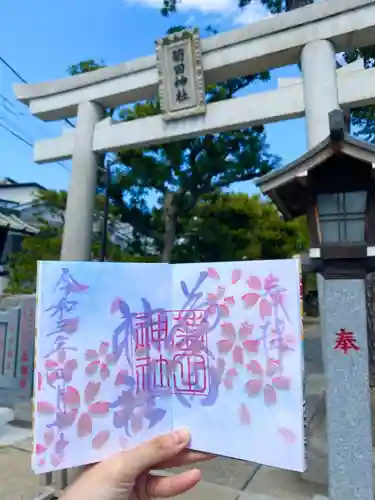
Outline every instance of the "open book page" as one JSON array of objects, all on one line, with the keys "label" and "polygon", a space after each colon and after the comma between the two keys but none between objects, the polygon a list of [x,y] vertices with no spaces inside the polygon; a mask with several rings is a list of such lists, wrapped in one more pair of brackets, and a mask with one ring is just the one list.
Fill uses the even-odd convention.
[{"label": "open book page", "polygon": [[301,334],[300,330],[298,261],[284,261],[170,265],[164,264],[145,264],[46,262],[38,264],[38,297],[33,470],[38,473],[96,462],[122,449],[130,448],[155,435],[183,426],[189,427],[192,433],[192,448],[296,470],[303,470],[303,415]]},{"label": "open book page", "polygon": [[38,473],[96,462],[114,453],[157,435],[172,430],[172,397],[157,397],[137,390],[137,384],[141,387],[142,381],[135,371],[141,376],[143,367],[135,368],[135,332],[137,328],[139,342],[144,332],[144,315],[151,309],[171,310],[172,267],[161,264],[136,264],[60,262],[40,262],[38,269],[38,297],[34,413],[34,450],[32,462],[33,470]]},{"label": "open book page", "polygon": [[303,385],[302,381],[303,359],[301,347],[301,330],[299,288],[299,260],[284,260],[178,265],[173,269],[173,309],[178,310],[196,310],[189,316],[185,312],[189,329],[192,324],[194,315],[197,319],[208,310],[206,327],[201,326],[202,336],[196,341],[201,352],[196,352],[196,364],[207,367],[200,374],[199,387],[191,389],[193,397],[187,393],[179,394],[175,401],[173,422],[175,427],[188,426],[192,433],[192,448],[272,466],[304,471]]}]

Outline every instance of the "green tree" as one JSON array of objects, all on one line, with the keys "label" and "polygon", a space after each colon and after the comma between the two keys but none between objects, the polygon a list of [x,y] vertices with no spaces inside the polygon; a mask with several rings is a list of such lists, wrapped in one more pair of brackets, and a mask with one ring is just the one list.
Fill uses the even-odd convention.
[{"label": "green tree", "polygon": [[[123,151],[118,154],[116,160],[118,168],[115,182],[111,190],[111,195],[122,219],[132,225],[138,234],[152,238],[163,262],[168,262],[171,258],[174,245],[177,239],[183,235],[183,227],[180,220],[183,215],[190,213],[204,196],[228,187],[235,182],[250,180],[257,176],[262,175],[279,164],[279,160],[270,154],[263,129],[246,128],[239,131],[219,133],[163,145],[136,150]],[[123,119],[130,120],[156,114],[160,111],[156,100],[125,109],[120,113]],[[216,99],[233,97],[236,87],[230,84],[212,88],[208,95],[208,101]],[[146,197],[151,192],[157,193],[158,202],[162,209],[156,212],[147,208]],[[238,87],[243,87],[239,81]]]},{"label": "green tree", "polygon": [[19,293],[35,293],[36,282],[37,260],[58,260],[60,255],[61,241],[61,231],[46,224],[41,227],[38,235],[26,236],[23,241],[21,251],[10,256],[10,260],[8,264],[9,268],[9,281],[6,292],[14,294]]},{"label": "green tree", "polygon": [[220,194],[208,196],[196,206],[189,217],[184,218],[185,235],[175,247],[174,258],[180,262],[197,261],[204,261],[208,262],[217,261],[248,260],[289,258],[308,248],[308,236],[305,218],[288,221],[283,220],[274,205],[255,196],[250,197],[245,194]]},{"label": "green tree", "polygon": [[[151,240],[156,251],[160,253],[161,261],[166,262],[171,260],[175,242],[184,234],[180,220],[183,214],[190,213],[203,197],[214,192],[218,192],[236,182],[247,181],[264,174],[279,165],[279,158],[270,154],[263,126],[207,135],[191,139],[133,150],[120,151],[115,157],[110,160],[114,173],[110,189],[111,200],[123,222],[129,223],[134,229],[133,252],[139,254],[147,252],[144,242]],[[270,75],[266,72],[260,74],[247,76],[209,86],[206,93],[206,102],[210,103],[233,98],[241,90],[258,80],[267,81]],[[159,101],[155,95],[154,99],[116,110],[111,110],[113,116],[120,120],[127,121],[146,118],[160,113]],[[96,63],[91,60],[82,62],[70,68],[71,73],[77,74],[102,67],[102,63]],[[147,199],[150,194],[156,195],[159,211],[148,207]],[[183,26],[174,26],[169,32],[180,31]]]},{"label": "green tree", "polygon": [[[62,227],[65,222],[65,213],[67,198],[67,191],[41,190],[38,195],[34,203],[34,209],[38,209],[39,206],[43,208],[39,220],[43,226],[47,225],[52,221],[51,216],[53,219],[53,224]],[[99,242],[100,238],[100,234],[102,227],[103,214],[105,203],[105,195],[99,190],[98,194],[96,196],[93,217],[93,222],[95,230],[93,234],[93,242]],[[108,224],[109,230],[112,230],[118,217],[116,217],[114,207],[110,205],[109,208],[109,222]],[[48,208],[48,220],[43,219],[43,214],[46,214]]]},{"label": "green tree", "polygon": [[[59,260],[62,240],[62,230],[64,222],[64,213],[66,204],[67,192],[63,192],[45,190],[40,192],[34,208],[43,207],[40,219],[40,232],[36,235],[24,237],[21,251],[12,255],[9,262],[9,282],[6,292],[11,293],[35,293],[37,260]],[[155,261],[156,257],[142,257],[125,253],[119,246],[109,242],[108,247],[108,260],[121,262],[129,261],[150,262]],[[96,198],[96,208],[94,214],[94,224],[100,223],[104,201],[104,197],[99,194]],[[92,251],[92,258],[95,260],[99,258],[100,244],[99,234],[94,232]],[[47,211],[54,221],[43,219],[43,215]],[[110,223],[115,223],[115,218],[111,213]]]},{"label": "green tree", "polygon": [[70,66],[67,71],[72,76],[90,72],[94,71],[98,69],[106,67],[103,61],[98,62],[94,60],[90,59],[91,60],[86,60]]}]

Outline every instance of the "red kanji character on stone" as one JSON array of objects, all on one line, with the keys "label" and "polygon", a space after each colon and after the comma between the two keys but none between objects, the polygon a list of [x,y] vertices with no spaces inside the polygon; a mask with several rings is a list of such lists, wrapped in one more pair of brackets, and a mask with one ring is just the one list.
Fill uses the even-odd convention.
[{"label": "red kanji character on stone", "polygon": [[334,348],[334,350],[338,350],[339,349],[345,352],[343,353],[347,354],[349,350],[354,349],[352,350],[359,351],[360,349],[356,343],[356,340],[353,332],[349,332],[345,329],[340,329],[340,331],[336,333],[336,344]]}]

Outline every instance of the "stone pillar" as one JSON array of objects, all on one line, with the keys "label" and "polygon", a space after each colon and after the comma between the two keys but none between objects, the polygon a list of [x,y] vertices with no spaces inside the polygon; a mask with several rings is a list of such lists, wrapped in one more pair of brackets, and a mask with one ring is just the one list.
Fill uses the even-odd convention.
[{"label": "stone pillar", "polygon": [[[363,279],[336,279],[319,276],[318,285],[323,357],[326,383],[326,425],[328,445],[328,480],[330,500],[373,500],[371,418],[369,380],[365,285]],[[305,46],[301,54],[308,149],[312,149],[330,135],[329,120],[329,113],[339,108],[336,69],[335,49],[330,41],[320,39]],[[346,353],[339,349],[335,350],[336,333],[343,328],[354,334],[359,350],[351,349]],[[308,458],[315,461],[317,456],[310,448]]]},{"label": "stone pillar", "polygon": [[81,261],[90,260],[91,254],[93,215],[96,191],[97,173],[99,162],[98,155],[92,152],[93,136],[95,126],[105,113],[102,107],[92,102],[79,104],[78,110],[74,141],[74,147],[72,161],[72,171],[65,214],[65,221],[61,253],[61,260]]},{"label": "stone pillar", "polygon": [[338,98],[335,51],[334,47],[330,41],[324,40],[319,40],[307,44],[303,49],[301,55],[301,65],[303,82],[305,105],[305,121],[307,130],[308,148],[313,148],[322,141],[328,137],[330,133],[328,116],[329,112],[340,108]]},{"label": "stone pillar", "polygon": [[[374,396],[375,382],[375,273],[373,272],[367,275],[366,280],[367,311],[368,339],[369,359],[370,381],[370,385],[372,388],[372,407],[375,414],[375,400]],[[375,422],[373,422],[373,442],[375,442]]]},{"label": "stone pillar", "polygon": [[[329,496],[330,500],[374,500],[373,481],[370,396],[369,379],[365,284],[363,279],[326,279],[319,282],[321,302],[322,347],[326,381],[326,393]],[[338,333],[342,329],[353,333],[355,349],[349,346],[347,352],[342,348],[335,349]]]}]

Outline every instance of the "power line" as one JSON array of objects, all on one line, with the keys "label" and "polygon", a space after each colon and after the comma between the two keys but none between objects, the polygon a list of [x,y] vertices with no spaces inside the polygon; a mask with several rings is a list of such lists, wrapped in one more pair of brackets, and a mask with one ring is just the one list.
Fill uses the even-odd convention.
[{"label": "power line", "polygon": [[[2,123],[0,121],[0,126],[10,134],[16,138],[32,148],[34,147],[33,144],[19,134],[12,130]],[[62,167],[67,171],[70,173],[71,173],[70,169],[65,165],[62,163],[58,161],[54,162],[56,163]]]},{"label": "power line", "polygon": [[0,123],[0,126],[12,135],[23,142],[24,143],[32,147],[33,147],[32,143],[31,143],[20,135],[12,130],[2,123]]},{"label": "power line", "polygon": [[24,83],[27,84],[27,82],[12,66],[4,59],[0,56],[0,60],[8,69]]},{"label": "power line", "polygon": [[[21,76],[19,72],[15,70],[15,68],[2,57],[0,55],[0,60],[13,74],[19,78],[22,82],[23,83],[27,84],[28,82]],[[64,120],[67,124],[73,128],[74,128],[74,124],[68,119],[64,119]]]},{"label": "power line", "polygon": [[18,121],[12,116],[9,117],[5,115],[4,114],[1,118],[1,122],[18,134],[31,143],[37,142],[36,141],[32,136],[33,135],[29,135],[29,130],[25,129],[24,125],[23,123]]},{"label": "power line", "polygon": [[[14,137],[30,147],[34,148],[33,144],[26,139],[24,137],[5,125],[5,124],[0,122],[0,126],[6,131]],[[19,80],[26,84],[28,83],[13,66],[9,63],[2,57],[0,55],[0,60]],[[71,173],[70,169],[62,163],[58,161],[54,162],[56,163],[70,173]],[[73,128],[74,128],[74,124],[68,119],[63,119],[67,124]],[[8,101],[11,105],[11,102],[2,94],[3,99]]]},{"label": "power line", "polygon": [[[16,107],[13,102],[0,92],[0,112],[2,103],[2,109],[6,114],[2,117],[5,118],[9,121],[14,121],[18,126],[22,127],[23,125],[22,121],[28,118],[32,118],[33,121],[32,124],[33,127],[39,128],[39,130],[43,130],[43,135],[46,131],[43,125],[47,125],[31,115],[27,115]],[[30,126],[28,123],[27,127],[29,130]],[[5,116],[9,114],[11,116]]]}]

